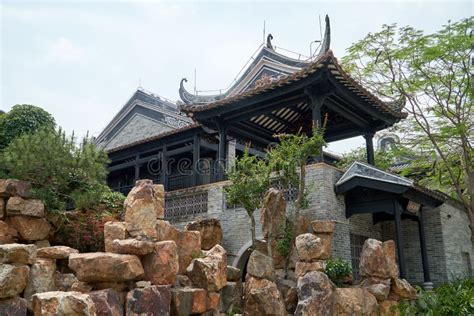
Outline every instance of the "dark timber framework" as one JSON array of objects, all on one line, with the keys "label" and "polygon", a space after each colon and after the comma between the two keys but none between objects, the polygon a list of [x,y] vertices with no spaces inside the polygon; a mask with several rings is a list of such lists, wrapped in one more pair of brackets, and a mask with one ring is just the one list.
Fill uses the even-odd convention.
[{"label": "dark timber framework", "polygon": [[393,220],[395,225],[395,238],[397,246],[397,255],[401,279],[406,277],[405,255],[403,250],[404,238],[402,227],[402,219],[414,220],[418,223],[421,254],[424,278],[424,282],[431,282],[429,269],[424,226],[424,213],[430,208],[434,208],[442,204],[446,199],[443,195],[415,185],[409,180],[360,163],[354,163],[336,184],[336,193],[345,195],[346,209],[346,217],[350,219],[351,215],[372,213],[374,225],[381,221]]}]

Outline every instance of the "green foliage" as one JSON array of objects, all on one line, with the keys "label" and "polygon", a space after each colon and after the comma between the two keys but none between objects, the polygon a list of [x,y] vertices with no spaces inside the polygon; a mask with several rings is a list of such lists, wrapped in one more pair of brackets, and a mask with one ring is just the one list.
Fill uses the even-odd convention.
[{"label": "green foliage", "polygon": [[4,168],[7,177],[31,181],[33,197],[44,200],[47,210],[62,209],[74,202],[80,208],[86,208],[93,207],[99,203],[102,195],[106,191],[104,187],[107,174],[106,167],[108,160],[106,153],[96,148],[94,144],[85,137],[77,147],[73,136],[67,138],[64,132],[47,129],[38,131],[34,134],[25,134],[13,140],[0,156],[0,164]]},{"label": "green foliage", "polygon": [[269,187],[269,169],[265,161],[259,159],[255,156],[250,156],[248,152],[248,148],[246,148],[243,153],[242,157],[237,158],[232,169],[228,174],[228,178],[233,183],[225,188],[226,196],[228,203],[242,205],[249,213],[253,213],[257,209],[261,207],[264,193]]},{"label": "green foliage", "polygon": [[332,258],[327,261],[325,269],[325,272],[328,276],[337,286],[341,286],[342,285],[345,278],[349,277],[352,273],[352,269],[351,264],[340,258],[338,258],[332,259]]},{"label": "green foliage", "polygon": [[418,298],[414,303],[408,302],[401,302],[398,307],[401,315],[431,315],[435,316],[468,315],[474,315],[474,277],[463,279],[456,279],[452,282],[446,283],[436,288],[432,291],[425,291],[418,287]]},{"label": "green foliage", "polygon": [[474,233],[474,155],[472,130],[474,130],[474,108],[472,82],[470,67],[473,41],[470,33],[474,24],[474,16],[443,26],[437,33],[427,34],[408,26],[384,25],[379,32],[369,34],[363,39],[352,45],[343,59],[344,68],[349,70],[352,76],[374,93],[389,101],[405,100],[406,104],[404,109],[409,115],[407,120],[399,125],[396,130],[402,135],[402,142],[408,148],[418,153],[421,161],[429,162],[433,165],[420,183],[434,189],[438,189],[460,200],[469,211],[471,228]]},{"label": "green foliage", "polygon": [[286,224],[283,231],[284,233],[282,237],[277,241],[277,250],[284,258],[288,258],[290,254],[291,250],[292,241],[294,237],[294,230],[292,222],[287,219]]},{"label": "green foliage", "polygon": [[273,147],[267,152],[269,162],[271,169],[277,173],[281,178],[282,182],[286,186],[292,185],[299,188],[301,177],[300,170],[302,166],[305,166],[308,158],[320,155],[322,153],[321,150],[325,143],[323,136],[323,130],[313,128],[313,132],[311,136],[306,135],[305,133],[299,132],[295,134],[282,134],[274,135],[280,140],[279,144]]},{"label": "green foliage", "polygon": [[250,156],[248,152],[248,147],[244,151],[243,156],[236,159],[234,165],[228,174],[228,178],[233,183],[223,189],[225,189],[227,202],[230,204],[242,205],[252,221],[252,239],[254,245],[255,243],[256,236],[255,229],[255,220],[253,216],[254,211],[262,206],[263,199],[263,195],[270,186],[270,170],[266,162],[254,156]]},{"label": "green foliage", "polygon": [[24,134],[30,134],[35,132],[40,129],[55,129],[55,120],[49,113],[38,107],[32,105],[22,104],[22,105],[14,105],[8,113],[0,114],[0,150],[6,148],[12,140]]}]

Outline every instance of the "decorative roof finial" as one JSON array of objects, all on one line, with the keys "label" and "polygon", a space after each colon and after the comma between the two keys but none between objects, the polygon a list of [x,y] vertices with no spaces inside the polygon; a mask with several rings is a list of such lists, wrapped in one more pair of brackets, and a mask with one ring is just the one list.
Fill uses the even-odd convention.
[{"label": "decorative roof finial", "polygon": [[271,41],[273,38],[272,34],[269,33],[267,37],[267,42],[266,47],[272,50],[274,49],[272,45]]},{"label": "decorative roof finial", "polygon": [[326,15],[325,20],[325,31],[323,41],[321,45],[321,49],[320,50],[319,55],[321,55],[327,52],[330,48],[331,35],[330,32],[330,22],[329,17],[330,16]]}]

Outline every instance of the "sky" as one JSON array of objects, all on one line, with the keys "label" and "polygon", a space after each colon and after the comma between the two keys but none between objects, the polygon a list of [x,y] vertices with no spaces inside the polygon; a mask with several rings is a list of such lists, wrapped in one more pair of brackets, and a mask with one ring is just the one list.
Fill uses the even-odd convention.
[{"label": "sky", "polygon": [[[264,21],[266,32],[273,35],[273,45],[306,55],[310,54],[310,42],[320,39],[319,16],[323,22],[326,13],[331,19],[332,36],[331,47],[336,57],[342,58],[349,46],[369,33],[379,31],[383,24],[411,25],[428,33],[434,32],[449,20],[454,21],[474,15],[472,1],[331,1],[193,1],[85,1],[42,1],[0,0],[0,109],[7,112],[14,104],[35,104],[50,112],[65,130],[81,136],[87,134],[97,136],[127,101],[138,87],[175,101],[179,99],[178,91],[180,78],[189,78],[187,89],[193,91],[195,69],[197,90],[214,90],[227,88],[262,42]],[[363,144],[363,139],[359,137],[330,144],[329,150],[341,153]]]}]

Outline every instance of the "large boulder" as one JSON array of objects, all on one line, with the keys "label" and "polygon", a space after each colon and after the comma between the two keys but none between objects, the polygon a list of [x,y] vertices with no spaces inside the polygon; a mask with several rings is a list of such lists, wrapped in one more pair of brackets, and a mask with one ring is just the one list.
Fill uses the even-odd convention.
[{"label": "large boulder", "polygon": [[329,235],[323,236],[316,236],[310,233],[306,233],[296,237],[295,245],[297,250],[298,256],[301,261],[310,262],[317,260],[324,260],[329,258],[331,254],[331,249],[332,237]]},{"label": "large boulder", "polygon": [[244,290],[244,315],[285,315],[287,314],[281,293],[279,291],[275,283],[265,279],[259,279],[247,274]]},{"label": "large boulder", "polygon": [[113,241],[116,240],[123,240],[127,238],[128,234],[126,228],[126,224],[123,222],[106,222],[104,226],[104,237],[105,251],[108,252],[113,252]]},{"label": "large boulder", "polygon": [[38,293],[33,296],[33,310],[35,316],[71,315],[78,316],[91,316],[96,315],[95,305],[89,295],[77,292],[70,292],[52,291],[50,292]]},{"label": "large boulder", "polygon": [[332,315],[332,308],[334,296],[335,285],[330,280],[326,274],[318,271],[314,271],[306,274],[298,279],[297,285],[298,299],[298,304],[294,315],[307,316]]},{"label": "large boulder", "polygon": [[45,247],[38,249],[37,254],[38,257],[53,259],[67,259],[69,258],[70,254],[75,254],[80,252],[76,249],[66,246],[53,246],[51,247]]},{"label": "large boulder", "polygon": [[228,265],[227,268],[227,281],[235,282],[241,280],[241,272],[238,268],[231,266]]},{"label": "large boulder", "polygon": [[96,252],[98,253],[71,254],[69,257],[69,267],[76,272],[77,277],[80,281],[87,282],[122,282],[134,280],[144,275],[144,271],[141,263],[138,257],[134,255],[127,255]]},{"label": "large boulder", "polygon": [[394,241],[393,240],[390,240],[383,242],[382,246],[384,251],[385,258],[387,263],[389,275],[392,278],[398,278],[399,276],[399,270],[397,262],[396,251],[396,245]]},{"label": "large boulder", "polygon": [[277,287],[280,292],[282,295],[284,302],[286,310],[290,313],[294,313],[295,310],[297,306],[298,301],[297,286],[296,281],[279,277],[276,280]]},{"label": "large boulder", "polygon": [[336,315],[370,315],[374,316],[378,315],[378,306],[376,298],[366,290],[361,288],[337,288],[335,291],[334,307],[333,312]]},{"label": "large boulder", "polygon": [[256,250],[251,253],[247,266],[247,273],[255,277],[260,278],[264,278],[273,282],[274,278],[273,259],[270,257]]},{"label": "large boulder", "polygon": [[120,254],[131,254],[139,256],[143,256],[153,252],[154,247],[154,243],[150,241],[146,240],[130,239],[125,239],[123,240],[114,240],[112,244],[113,251],[112,252]]},{"label": "large boulder", "polygon": [[1,198],[0,199],[0,219],[3,219],[5,216],[6,208],[5,210],[6,206],[6,203],[5,199]]},{"label": "large boulder", "polygon": [[6,212],[8,216],[20,215],[25,216],[40,217],[40,218],[44,217],[45,213],[44,205],[42,201],[33,199],[28,200],[20,197],[10,197],[6,205]]},{"label": "large boulder", "polygon": [[[275,269],[281,269],[285,267],[286,260],[284,256],[282,255],[278,249],[279,238],[273,238],[271,244],[271,248],[273,261]],[[268,241],[266,240],[257,239],[256,241],[255,250],[256,250],[268,256]]]},{"label": "large boulder", "polygon": [[5,198],[14,197],[16,196],[24,198],[29,198],[30,196],[30,186],[28,182],[10,179],[0,179],[0,197]]},{"label": "large boulder", "polygon": [[398,309],[397,308],[398,302],[396,301],[390,300],[387,300],[379,302],[379,315],[382,316],[400,316],[400,313]]},{"label": "large boulder", "polygon": [[295,272],[296,278],[302,277],[303,276],[307,273],[313,271],[325,272],[326,262],[324,261],[304,262],[297,261],[295,267]]},{"label": "large boulder", "polygon": [[178,236],[180,232],[179,230],[174,227],[167,221],[159,219],[158,221],[157,219],[156,229],[157,237],[157,241],[161,241],[174,240],[175,242],[178,240]]},{"label": "large boulder", "polygon": [[210,218],[212,219],[202,219],[197,221],[191,222],[186,225],[185,230],[190,231],[199,231],[201,234],[201,245],[202,249],[206,250],[210,249],[216,245],[221,243],[223,236],[222,228],[218,219]]},{"label": "large boulder", "polygon": [[15,244],[5,244],[0,246],[0,263],[13,263],[31,265],[36,261],[37,251],[35,245]]},{"label": "large boulder", "polygon": [[89,295],[91,299],[94,303],[97,315],[120,316],[124,315],[124,310],[123,306],[122,301],[119,294],[116,290],[112,289],[104,289],[90,292]]},{"label": "large boulder", "polygon": [[176,244],[178,248],[179,264],[179,274],[185,274],[187,268],[193,259],[201,255],[201,242],[200,233],[196,231],[183,231],[178,233],[177,240],[175,240]]},{"label": "large boulder", "polygon": [[0,299],[5,298],[13,297],[17,295],[22,292],[26,286],[28,278],[29,267],[25,265],[20,265],[0,264]]},{"label": "large boulder", "polygon": [[367,239],[364,244],[360,258],[359,269],[361,277],[366,277],[393,278],[398,276],[398,267],[396,263],[395,252],[395,245],[392,241],[382,242],[375,239]]},{"label": "large boulder", "polygon": [[69,291],[75,283],[79,282],[77,278],[74,274],[70,273],[63,273],[56,271],[54,275],[54,285],[56,290],[59,291]]},{"label": "large boulder", "polygon": [[50,231],[51,226],[47,220],[43,218],[39,218],[27,216],[11,216],[10,219],[10,224],[16,229],[23,240],[29,241],[33,241],[46,239]]},{"label": "large boulder", "polygon": [[268,239],[271,229],[271,234],[273,238],[281,237],[284,233],[286,221],[286,203],[283,192],[274,188],[270,188],[264,195],[263,206],[260,213],[260,221],[262,225],[262,229],[264,238]]},{"label": "large boulder", "polygon": [[172,294],[171,309],[171,314],[178,316],[185,316],[193,314],[201,314],[207,311],[207,293],[204,289],[196,288],[175,288],[171,290]]},{"label": "large boulder", "polygon": [[154,186],[152,180],[138,180],[133,188],[128,195],[124,203],[125,213],[124,219],[127,224],[127,229],[132,236],[143,235],[152,238],[156,238],[156,228],[157,218],[163,219],[164,215],[164,208],[161,201],[157,201],[155,190],[159,190],[159,186]]},{"label": "large boulder", "polygon": [[227,281],[227,255],[225,250],[221,245],[217,245],[208,251],[204,251],[204,257],[193,259],[186,271],[186,275],[190,278],[193,284],[201,288],[203,288],[209,291],[218,291],[223,287],[224,287]]},{"label": "large boulder", "polygon": [[56,264],[54,260],[50,259],[43,258],[39,258],[30,268],[29,272],[28,281],[24,293],[24,298],[27,299],[29,304],[31,303],[31,299],[34,294],[43,292],[54,291],[55,289],[54,275],[56,270]]},{"label": "large boulder", "polygon": [[170,287],[168,286],[150,286],[152,287],[138,288],[128,292],[126,302],[126,316],[151,315],[162,316],[170,315],[171,296]]},{"label": "large boulder", "polygon": [[391,284],[391,291],[397,298],[413,300],[416,299],[417,295],[416,291],[414,287],[410,285],[410,283],[404,279],[393,278]]},{"label": "large boulder", "polygon": [[13,243],[17,240],[18,236],[18,234],[17,230],[10,225],[3,221],[0,221],[0,244],[8,244]]},{"label": "large boulder", "polygon": [[335,221],[327,220],[316,220],[311,222],[311,226],[314,234],[318,235],[321,234],[333,234],[335,229]]},{"label": "large boulder", "polygon": [[178,251],[175,241],[163,241],[155,243],[151,253],[142,258],[142,262],[145,273],[145,280],[151,281],[152,284],[159,285],[170,285],[175,283],[177,274],[179,269]]},{"label": "large boulder", "polygon": [[242,282],[227,282],[227,284],[221,289],[220,294],[220,301],[219,306],[220,304],[219,311],[226,313],[236,308],[240,308],[242,304],[242,297],[243,291]]},{"label": "large boulder", "polygon": [[13,297],[15,298],[1,299],[0,300],[0,315],[11,316],[23,316],[27,315],[27,302],[25,299],[18,297]]},{"label": "large boulder", "polygon": [[360,282],[359,287],[366,289],[369,292],[376,297],[377,300],[380,301],[386,300],[388,296],[389,295],[391,282],[390,279],[381,279],[373,277],[368,277],[370,278],[365,278]]}]

